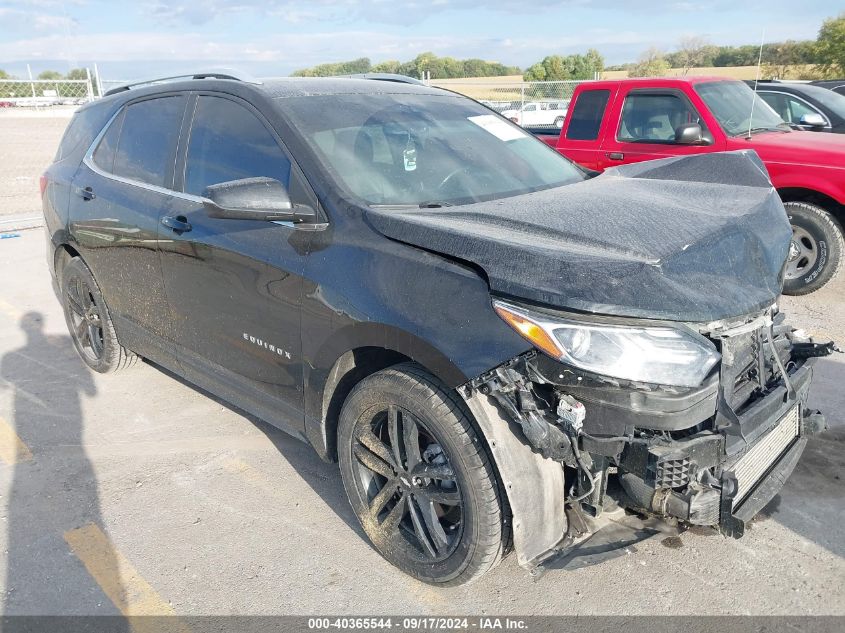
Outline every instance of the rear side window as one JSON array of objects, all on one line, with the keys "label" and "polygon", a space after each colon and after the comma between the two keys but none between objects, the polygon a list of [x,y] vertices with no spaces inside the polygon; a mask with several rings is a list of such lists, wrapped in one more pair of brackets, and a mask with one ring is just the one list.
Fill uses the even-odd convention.
[{"label": "rear side window", "polygon": [[597,140],[601,124],[610,96],[610,90],[589,90],[584,92],[577,98],[567,132],[566,137],[571,140]]},{"label": "rear side window", "polygon": [[126,108],[119,134],[119,138],[114,155],[113,174],[160,187],[169,187],[170,183],[166,182],[169,166],[173,163],[176,144],[184,111],[185,97],[173,96],[150,99],[130,105]]},{"label": "rear side window", "polygon": [[206,187],[224,182],[254,177],[266,177],[273,178],[289,186],[291,164],[273,135],[255,114],[243,106],[225,98],[201,96],[197,102],[186,159],[184,192],[201,196]]},{"label": "rear side window", "polygon": [[93,160],[96,165],[102,169],[110,173],[113,171],[115,153],[125,113],[124,109],[114,120],[100,141],[93,155]]}]

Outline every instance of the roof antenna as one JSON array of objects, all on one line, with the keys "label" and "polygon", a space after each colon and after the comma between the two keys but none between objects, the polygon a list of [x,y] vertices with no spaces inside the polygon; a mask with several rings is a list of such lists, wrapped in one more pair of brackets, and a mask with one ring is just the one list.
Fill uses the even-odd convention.
[{"label": "roof antenna", "polygon": [[760,77],[763,47],[765,39],[765,26],[762,32],[758,58],[754,88],[754,95],[752,99],[751,110],[749,121],[749,126],[748,133],[745,140],[748,140],[752,138],[752,133],[753,117],[755,105],[758,98],[757,95],[757,89]]}]

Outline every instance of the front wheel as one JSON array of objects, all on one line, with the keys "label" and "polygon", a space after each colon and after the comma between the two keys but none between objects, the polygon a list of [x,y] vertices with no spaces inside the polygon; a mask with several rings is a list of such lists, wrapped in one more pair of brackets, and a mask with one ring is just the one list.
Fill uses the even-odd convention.
[{"label": "front wheel", "polygon": [[783,203],[794,233],[792,239],[784,276],[784,295],[804,295],[819,289],[836,276],[841,268],[845,246],[843,239],[842,229],[832,215],[822,208],[810,203],[792,201]]},{"label": "front wheel", "polygon": [[401,570],[422,581],[441,586],[461,585],[478,577],[494,566],[502,556],[504,539],[502,506],[495,472],[477,433],[459,404],[428,374],[414,364],[403,364],[379,372],[363,380],[354,388],[342,408],[338,430],[338,455],[343,483],[352,507],[368,537],[382,556]]}]

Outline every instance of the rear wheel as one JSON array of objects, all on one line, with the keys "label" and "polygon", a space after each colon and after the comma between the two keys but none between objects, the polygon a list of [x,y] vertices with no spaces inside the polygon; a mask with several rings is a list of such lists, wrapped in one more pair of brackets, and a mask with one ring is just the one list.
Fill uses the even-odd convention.
[{"label": "rear wheel", "polygon": [[793,235],[784,276],[784,295],[804,295],[819,289],[835,277],[841,268],[845,246],[843,239],[842,229],[832,215],[820,207],[810,203],[792,201],[783,203],[793,229]]},{"label": "rear wheel", "polygon": [[398,568],[422,581],[442,586],[463,584],[483,574],[500,560],[503,547],[502,509],[494,470],[474,428],[460,406],[432,377],[415,365],[403,364],[379,372],[361,381],[348,397],[341,412],[338,430],[338,450],[341,473],[348,498],[366,533],[380,554]]},{"label": "rear wheel", "polygon": [[108,309],[100,291],[88,267],[78,258],[72,258],[62,270],[61,293],[62,301],[66,322],[74,345],[82,360],[93,370],[102,373],[108,373],[130,366],[136,362],[137,356],[119,344]]}]

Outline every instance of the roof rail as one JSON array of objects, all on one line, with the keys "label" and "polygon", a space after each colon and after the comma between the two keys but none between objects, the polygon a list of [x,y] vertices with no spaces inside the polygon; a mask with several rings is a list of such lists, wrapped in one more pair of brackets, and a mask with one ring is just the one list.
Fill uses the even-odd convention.
[{"label": "roof rail", "polygon": [[426,85],[418,79],[400,74],[390,73],[359,73],[357,74],[340,75],[337,77],[346,78],[353,78],[375,80],[418,85]]},{"label": "roof rail", "polygon": [[103,96],[107,96],[124,92],[137,87],[157,84],[172,81],[190,79],[225,79],[246,82],[256,84],[262,83],[255,78],[230,70],[224,70],[222,71],[196,72],[139,81],[122,85],[109,90]]}]

